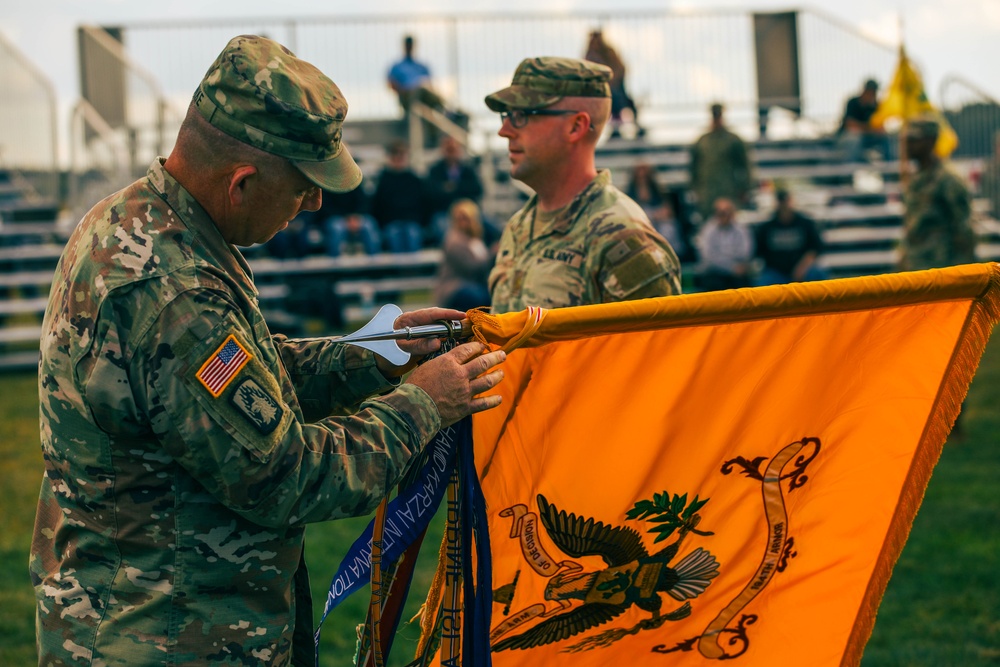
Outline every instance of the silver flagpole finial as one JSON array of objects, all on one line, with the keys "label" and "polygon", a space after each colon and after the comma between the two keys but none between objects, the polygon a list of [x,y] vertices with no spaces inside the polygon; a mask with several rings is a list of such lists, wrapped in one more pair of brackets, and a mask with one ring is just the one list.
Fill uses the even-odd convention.
[{"label": "silver flagpole finial", "polygon": [[442,320],[438,323],[394,329],[395,320],[402,314],[402,310],[394,304],[385,304],[368,323],[355,332],[336,339],[339,342],[360,346],[371,351],[397,366],[405,365],[410,359],[410,354],[399,347],[396,341],[428,338],[463,338],[468,336],[471,331],[471,325],[468,320]]}]

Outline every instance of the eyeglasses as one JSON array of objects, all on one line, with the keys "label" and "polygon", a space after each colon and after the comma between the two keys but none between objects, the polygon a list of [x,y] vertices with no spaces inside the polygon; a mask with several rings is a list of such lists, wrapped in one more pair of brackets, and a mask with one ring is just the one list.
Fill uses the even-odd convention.
[{"label": "eyeglasses", "polygon": [[501,123],[509,120],[513,128],[518,129],[525,127],[527,124],[529,116],[539,115],[544,116],[551,116],[568,115],[580,112],[576,110],[554,109],[514,109],[504,112],[500,112]]}]

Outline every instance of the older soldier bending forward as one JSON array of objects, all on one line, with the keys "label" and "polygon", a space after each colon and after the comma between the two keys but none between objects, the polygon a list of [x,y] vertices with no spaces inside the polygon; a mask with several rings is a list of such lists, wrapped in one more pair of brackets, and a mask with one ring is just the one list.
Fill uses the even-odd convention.
[{"label": "older soldier bending forward", "polygon": [[511,176],[532,188],[536,194],[507,223],[500,241],[496,263],[489,279],[493,311],[499,313],[521,310],[529,306],[562,307],[668,295],[680,292],[680,266],[674,250],[653,228],[641,207],[612,185],[610,171],[595,169],[595,146],[610,115],[610,69],[600,64],[565,58],[541,57],[522,60],[515,73],[511,85],[486,97],[486,106],[501,114],[502,124],[499,135],[508,140]]},{"label": "older soldier bending forward", "polygon": [[[242,35],[228,43],[199,86],[169,159],[154,161],[146,176],[96,205],[79,224],[60,261],[43,327],[40,368],[41,434],[45,464],[30,564],[36,594],[39,662],[44,665],[313,665],[311,602],[303,556],[304,524],[370,513],[411,461],[441,427],[499,403],[498,397],[475,397],[501,380],[502,352],[479,356],[483,346],[469,343],[424,364],[399,385],[403,371],[367,352],[326,339],[292,340],[268,333],[248,266],[235,246],[266,242],[300,211],[319,209],[322,189],[344,192],[358,186],[362,174],[340,140],[347,105],[336,85],[314,67],[268,39]],[[462,316],[454,310],[428,309],[401,316],[397,325],[414,325]],[[410,352],[427,355],[438,347],[437,341],[411,344]]]}]

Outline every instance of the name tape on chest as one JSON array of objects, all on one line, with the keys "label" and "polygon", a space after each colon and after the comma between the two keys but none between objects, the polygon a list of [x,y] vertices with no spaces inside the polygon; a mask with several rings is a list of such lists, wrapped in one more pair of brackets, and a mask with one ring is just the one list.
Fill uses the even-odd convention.
[{"label": "name tape on chest", "polygon": [[557,248],[548,248],[542,251],[542,256],[546,259],[552,260],[564,263],[574,268],[578,268],[582,265],[583,259],[582,254],[573,250],[569,250]]}]

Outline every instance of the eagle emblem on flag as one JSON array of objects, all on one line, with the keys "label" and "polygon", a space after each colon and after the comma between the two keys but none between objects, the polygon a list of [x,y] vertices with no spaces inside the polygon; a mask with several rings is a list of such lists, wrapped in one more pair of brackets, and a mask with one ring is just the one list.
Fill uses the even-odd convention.
[{"label": "eagle emblem on flag", "polygon": [[[671,566],[688,534],[707,536],[713,533],[697,530],[701,518],[697,511],[709,501],[662,492],[649,501],[640,501],[626,516],[630,519],[650,519],[654,527],[647,531],[656,536],[654,543],[666,540],[678,531],[676,539],[665,547],[651,553],[644,544],[640,532],[627,526],[614,526],[559,509],[540,494],[537,498],[538,514],[529,513],[525,504],[505,509],[500,515],[513,517],[512,537],[521,537],[523,554],[533,570],[549,578],[544,595],[546,601],[558,603],[557,607],[550,609],[539,603],[517,613],[491,631],[494,652],[512,649],[525,649],[563,640],[610,621],[634,605],[652,615],[631,629],[614,629],[586,638],[568,649],[574,651],[606,646],[624,636],[686,618],[691,612],[690,600],[704,592],[719,572],[717,558],[700,546]],[[539,518],[550,538],[562,552],[574,558],[599,555],[608,567],[590,572],[574,561],[555,562],[538,540],[534,524]],[[502,604],[512,599],[514,583],[494,591],[494,602]],[[542,618],[541,622],[518,634],[504,636],[533,618]],[[670,611],[663,611],[665,600],[661,593],[683,604]]]}]

